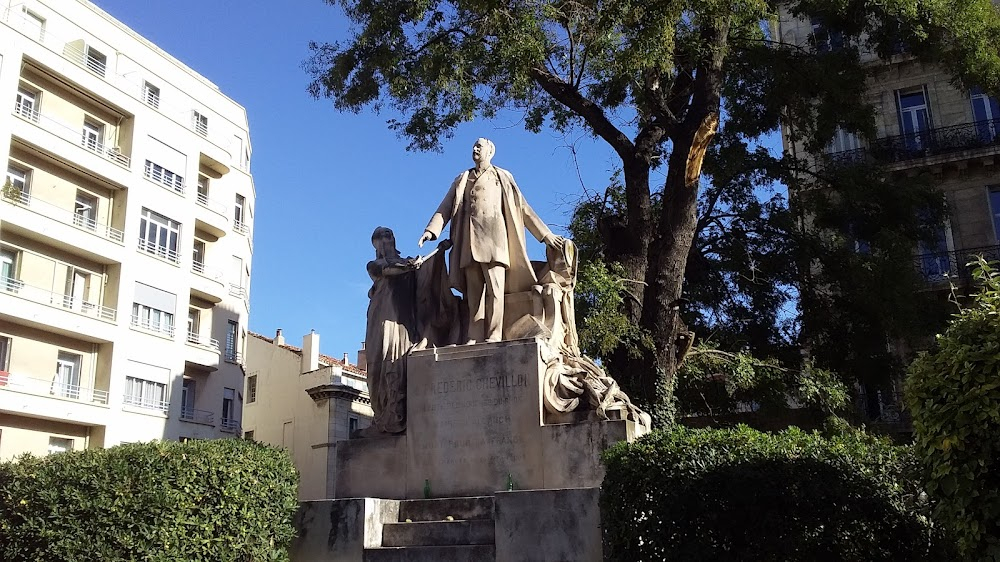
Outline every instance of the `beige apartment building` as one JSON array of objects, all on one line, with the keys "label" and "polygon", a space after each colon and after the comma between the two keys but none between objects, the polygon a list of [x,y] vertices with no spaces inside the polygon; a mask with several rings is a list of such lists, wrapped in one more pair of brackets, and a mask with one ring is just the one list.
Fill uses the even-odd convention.
[{"label": "beige apartment building", "polygon": [[[879,161],[900,177],[929,177],[943,193],[949,209],[950,220],[941,227],[935,243],[918,245],[914,250],[914,265],[925,281],[925,291],[948,292],[952,283],[961,288],[970,285],[971,273],[966,264],[977,254],[992,260],[1000,259],[1000,107],[998,100],[973,85],[963,88],[953,83],[951,76],[938,67],[921,63],[901,49],[888,62],[871,53],[862,54],[876,71],[870,81],[868,94],[876,109],[877,138],[867,140],[841,130],[827,148],[825,158],[816,158],[817,166],[862,161]],[[824,28],[822,22],[793,18],[784,10],[773,28],[781,41],[821,51],[837,49],[844,45],[844,38]],[[900,414],[897,396],[868,397],[868,414],[877,421],[891,422]],[[786,126],[783,131],[784,150],[801,155],[806,152],[801,143],[793,142],[792,132]]]},{"label": "beige apartment building", "polygon": [[250,138],[245,110],[201,76],[86,0],[0,0],[0,109],[0,151],[8,155],[0,213],[0,462],[25,452],[40,454],[150,440],[240,436],[249,286],[253,247],[252,232],[255,191],[250,171]]},{"label": "beige apartment building", "polygon": [[[287,344],[279,329],[273,339],[251,332],[247,344],[247,374],[243,425],[245,437],[287,449],[300,473],[299,498],[303,500],[325,499],[331,497],[336,476],[332,469],[335,465],[337,442],[348,438],[353,430],[369,427],[372,415],[365,370],[349,363],[346,353],[342,361],[319,353],[319,334],[312,332],[304,336],[302,348]],[[365,363],[364,352],[359,352],[358,363]]]}]

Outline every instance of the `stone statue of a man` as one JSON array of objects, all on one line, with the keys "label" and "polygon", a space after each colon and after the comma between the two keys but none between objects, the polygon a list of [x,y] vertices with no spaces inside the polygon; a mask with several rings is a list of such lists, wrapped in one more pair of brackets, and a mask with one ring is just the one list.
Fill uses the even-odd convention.
[{"label": "stone statue of a man", "polygon": [[449,258],[451,286],[463,293],[469,309],[468,344],[480,341],[494,342],[502,339],[505,294],[527,291],[538,282],[525,249],[525,227],[537,240],[561,251],[566,239],[552,233],[524,199],[510,172],[490,164],[496,148],[489,139],[479,138],[473,146],[472,155],[475,167],[463,172],[456,178],[419,239],[418,245],[438,237],[446,224],[451,223],[451,239],[454,244]]}]

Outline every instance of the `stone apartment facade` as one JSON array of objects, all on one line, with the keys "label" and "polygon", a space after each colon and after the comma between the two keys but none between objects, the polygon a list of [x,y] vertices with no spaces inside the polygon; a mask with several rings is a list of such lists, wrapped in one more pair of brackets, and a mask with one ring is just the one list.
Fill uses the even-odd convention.
[{"label": "stone apartment facade", "polygon": [[[833,162],[879,161],[897,176],[930,178],[946,199],[950,218],[940,229],[935,243],[920,243],[914,250],[913,264],[924,280],[924,290],[936,292],[943,299],[953,284],[962,290],[971,284],[971,269],[965,265],[979,254],[992,261],[1000,259],[1000,107],[997,99],[970,85],[961,88],[939,67],[923,64],[901,50],[889,60],[880,60],[871,52],[861,56],[877,70],[870,79],[868,95],[876,110],[877,138],[866,140],[841,130],[826,149],[827,157]],[[895,388],[886,390],[857,389],[859,410],[868,421],[891,432],[909,432],[909,425],[901,405],[901,381],[896,381]],[[836,49],[843,44],[843,38],[825,29],[820,22],[794,18],[783,10],[772,28],[779,41],[818,50]],[[800,155],[807,153],[786,126],[782,131],[784,150]],[[894,351],[904,355],[912,352],[893,342]]]},{"label": "stone apartment facade", "polygon": [[[342,361],[319,353],[319,334],[312,332],[304,336],[301,348],[287,344],[279,329],[273,339],[251,332],[247,344],[247,380],[243,423],[244,437],[288,449],[300,474],[299,496],[302,501],[331,498],[336,476],[334,469],[338,442],[349,438],[351,431],[368,427],[373,415],[368,390],[365,370],[349,363],[347,354]],[[358,362],[364,362],[364,351],[359,353]]]},{"label": "stone apartment facade", "polygon": [[248,318],[255,188],[250,171],[250,139],[246,111],[213,84],[86,0],[2,0],[0,11],[0,115],[0,149],[8,158],[0,211],[0,462],[26,452],[41,454],[158,439],[213,438],[241,435],[243,360]]}]

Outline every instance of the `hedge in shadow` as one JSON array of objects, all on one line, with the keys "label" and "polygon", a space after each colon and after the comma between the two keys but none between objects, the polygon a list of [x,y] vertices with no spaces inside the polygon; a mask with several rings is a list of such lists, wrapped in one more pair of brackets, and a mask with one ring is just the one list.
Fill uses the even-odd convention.
[{"label": "hedge in shadow", "polygon": [[48,562],[76,562],[102,560],[189,561],[238,562],[288,560],[287,545],[294,535],[293,516],[297,507],[297,474],[286,452],[248,441],[229,439],[225,440],[129,444],[107,449],[64,453],[42,458],[27,456],[0,466],[0,560],[44,560]]},{"label": "hedge in shadow", "polygon": [[774,435],[741,426],[725,430],[675,428],[651,434],[632,444],[619,443],[603,455],[607,471],[601,496],[606,555],[615,561],[687,561],[714,560],[766,561],[803,561],[950,560],[953,556],[952,544],[928,520],[929,509],[916,476],[916,462],[908,448],[894,446],[883,440],[853,431],[829,439],[793,428]]}]

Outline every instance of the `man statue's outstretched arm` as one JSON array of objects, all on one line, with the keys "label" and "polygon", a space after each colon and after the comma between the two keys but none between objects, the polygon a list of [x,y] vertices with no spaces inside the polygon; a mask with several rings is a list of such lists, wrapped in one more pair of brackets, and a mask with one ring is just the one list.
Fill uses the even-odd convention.
[{"label": "man statue's outstretched arm", "polygon": [[425,228],[423,233],[418,242],[418,246],[422,247],[425,242],[437,239],[445,226],[451,220],[454,207],[457,186],[462,176],[460,175],[451,186]]}]

